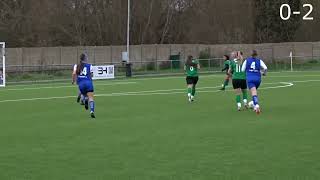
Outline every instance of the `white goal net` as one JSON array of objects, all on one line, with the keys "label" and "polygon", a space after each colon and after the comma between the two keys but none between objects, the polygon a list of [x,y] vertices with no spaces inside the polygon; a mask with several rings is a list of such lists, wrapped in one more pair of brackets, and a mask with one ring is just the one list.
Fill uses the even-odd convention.
[{"label": "white goal net", "polygon": [[5,87],[6,83],[6,79],[5,66],[5,44],[4,42],[0,42],[0,87]]}]

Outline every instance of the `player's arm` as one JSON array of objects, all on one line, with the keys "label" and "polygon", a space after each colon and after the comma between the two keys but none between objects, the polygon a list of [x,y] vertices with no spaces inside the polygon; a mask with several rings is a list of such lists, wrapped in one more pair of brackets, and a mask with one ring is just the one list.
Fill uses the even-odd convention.
[{"label": "player's arm", "polygon": [[94,66],[90,65],[90,71],[92,79],[94,75],[93,72],[93,67]]},{"label": "player's arm", "polygon": [[72,74],[72,83],[73,85],[76,81],[77,75],[76,73],[77,69],[77,65],[74,65],[73,71]]},{"label": "player's arm", "polygon": [[201,68],[199,61],[197,64],[197,69],[200,70]]},{"label": "player's arm", "polygon": [[267,72],[267,68],[268,69],[265,63],[261,60],[260,59],[260,63],[263,70],[262,71],[262,75],[265,76],[266,76]]},{"label": "player's arm", "polygon": [[232,69],[230,67],[228,70],[228,74],[231,75],[232,73]]},{"label": "player's arm", "polygon": [[223,72],[229,69],[228,63],[227,65],[225,62],[224,67],[221,71]]},{"label": "player's arm", "polygon": [[242,67],[241,71],[244,72],[246,71],[247,61],[248,60],[245,60],[242,65]]},{"label": "player's arm", "polygon": [[244,59],[242,54],[241,51],[238,51],[238,58],[242,61]]},{"label": "player's arm", "polygon": [[230,62],[229,67],[227,73],[230,75],[234,74],[233,73],[233,69],[235,65],[234,62]]}]

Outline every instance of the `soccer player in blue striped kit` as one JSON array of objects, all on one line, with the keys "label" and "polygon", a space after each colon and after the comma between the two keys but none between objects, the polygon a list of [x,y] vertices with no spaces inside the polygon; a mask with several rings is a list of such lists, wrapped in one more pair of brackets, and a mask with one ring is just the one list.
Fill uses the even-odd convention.
[{"label": "soccer player in blue striped kit", "polygon": [[77,79],[77,83],[79,87],[79,89],[81,93],[85,98],[85,107],[88,111],[89,107],[87,106],[90,106],[90,113],[92,118],[95,118],[95,113],[94,115],[95,110],[94,93],[94,89],[93,85],[92,74],[93,70],[92,69],[92,65],[88,63],[88,56],[85,54],[81,54],[80,59],[80,64],[77,65],[76,73],[77,77],[76,79],[74,77],[73,82]]},{"label": "soccer player in blue striped kit", "polygon": [[245,60],[242,66],[242,71],[247,73],[247,83],[249,88],[251,92],[254,107],[254,111],[258,114],[262,113],[261,112],[260,106],[259,104],[258,95],[257,91],[261,83],[261,73],[264,77],[265,76],[267,71],[267,67],[264,62],[260,59],[258,58],[258,54],[256,50],[253,50],[252,55],[251,57]]}]

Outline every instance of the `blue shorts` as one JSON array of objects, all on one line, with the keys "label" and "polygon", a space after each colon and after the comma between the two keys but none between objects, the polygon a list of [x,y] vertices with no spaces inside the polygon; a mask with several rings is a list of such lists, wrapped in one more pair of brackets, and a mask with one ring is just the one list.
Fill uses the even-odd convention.
[{"label": "blue shorts", "polygon": [[249,89],[256,87],[254,88],[258,89],[259,88],[261,83],[261,79],[247,79],[247,82]]},{"label": "blue shorts", "polygon": [[82,95],[87,95],[87,93],[92,92],[94,92],[94,89],[92,81],[81,81],[80,83],[79,81],[78,87],[79,85],[79,89]]}]

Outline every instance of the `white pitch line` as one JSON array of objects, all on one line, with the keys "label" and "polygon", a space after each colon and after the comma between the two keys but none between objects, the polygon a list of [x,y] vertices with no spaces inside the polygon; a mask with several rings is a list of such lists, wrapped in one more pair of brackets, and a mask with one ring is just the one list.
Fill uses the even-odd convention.
[{"label": "white pitch line", "polygon": [[[125,92],[113,93],[111,94],[135,94],[150,93],[154,93],[169,92],[180,91],[184,91],[185,89],[185,88],[183,89],[174,89],[158,90],[142,91]],[[222,86],[216,86],[212,87],[201,87],[197,88],[197,90],[208,89],[215,89],[220,87]]]},{"label": "white pitch line", "polygon": [[[17,91],[30,90],[34,90],[49,89],[53,89],[70,88],[77,88],[77,86],[75,85],[70,85],[68,86],[59,86],[53,87],[55,86],[39,87],[35,87],[31,88],[33,87],[28,88],[6,89],[0,90],[1,91]],[[117,82],[117,83],[101,84],[95,84],[95,86],[106,86],[123,85],[131,84],[135,84],[138,82]]]},{"label": "white pitch line", "polygon": [[[164,90],[146,91],[128,92],[118,93],[100,94],[94,95],[97,97],[108,97],[127,96],[141,96],[160,95],[166,95],[179,94],[183,94],[186,92],[174,92],[176,91],[185,90],[183,89],[173,89],[169,90]],[[51,100],[62,99],[75,98],[75,96],[62,96],[58,97],[52,97],[36,98],[22,99],[4,100],[0,101],[0,103],[11,102],[33,101],[42,100]],[[294,85],[293,83],[285,82],[280,82],[276,83],[264,83],[267,84],[285,84],[280,86],[271,87],[259,88],[262,89],[274,89],[281,88],[290,87]],[[220,90],[210,91],[201,91],[201,89],[211,89],[216,88],[221,86],[218,86],[214,87],[207,87],[197,88],[200,89],[199,93],[214,93],[221,92]],[[227,91],[233,91],[231,89]]]},{"label": "white pitch line", "polygon": [[291,81],[294,83],[302,83],[315,82],[320,82],[320,80],[306,80],[304,81]]},{"label": "white pitch line", "polygon": [[[132,82],[123,80],[113,80],[111,81],[115,83],[105,84],[100,84],[98,80],[95,84],[95,86],[101,86],[105,85],[106,86],[119,85],[132,84],[137,83],[137,81],[159,80],[178,79],[183,79],[186,77],[182,76],[175,76],[173,77],[163,77],[143,78],[137,78],[131,79],[135,81],[136,82]],[[14,87],[19,87],[28,86],[24,88],[0,89],[0,91],[14,91],[33,90],[50,89],[69,88],[77,87],[75,86],[68,85],[68,83],[53,83],[49,84],[46,83],[41,85],[63,85],[65,84],[67,86],[60,86],[54,87],[54,86],[34,87],[27,87],[31,85],[14,85]],[[291,75],[267,76],[267,78],[285,78],[306,77],[320,77],[320,73],[319,75],[315,74],[316,75]],[[203,79],[212,78],[221,78],[225,76],[221,74],[213,74],[211,75],[203,75],[199,77]],[[279,74],[279,72],[271,72],[268,74]],[[124,82],[121,81],[126,81]]]},{"label": "white pitch line", "polygon": [[[177,91],[186,90],[184,89],[166,89],[168,90],[163,90],[145,91],[140,91],[126,92],[112,93],[108,94],[104,94],[98,95],[100,94],[95,95],[96,97],[103,96],[123,96],[128,95],[126,96],[133,95],[138,95],[144,93],[156,93],[165,92],[169,92],[173,93],[173,91]],[[60,99],[75,98],[75,96],[63,96],[59,97],[53,97],[35,98],[30,98],[10,100],[6,100],[0,101],[0,103],[9,102],[14,102],[27,101],[44,100],[51,100]],[[220,87],[221,86],[216,86],[214,87],[207,87],[197,88],[200,89],[212,89]]]},{"label": "white pitch line", "polygon": [[[185,92],[151,92],[149,93],[144,94],[140,93],[119,93],[105,94],[97,95],[95,96],[102,97],[119,96],[141,96],[158,95],[163,95],[180,94],[185,94]],[[293,83],[285,82],[281,82],[277,83],[271,83],[274,84],[285,84],[281,86],[269,87],[259,88],[265,90],[269,89],[273,89],[284,88],[294,86],[294,84]],[[196,92],[201,93],[214,93],[221,92],[221,90],[209,91],[200,91],[202,90]],[[231,88],[230,90],[226,90],[229,91],[233,91]],[[270,82],[269,84],[271,84]],[[220,87],[219,85],[218,87]],[[200,89],[199,87],[198,89]]]},{"label": "white pitch line", "polygon": [[4,100],[0,101],[0,103],[11,102],[16,102],[29,101],[44,100],[51,100],[60,99],[75,98],[75,96],[62,96],[58,97],[54,97],[38,98],[22,99],[6,100]]},{"label": "white pitch line", "polygon": [[268,79],[268,77],[271,78],[294,78],[298,77],[296,78],[303,77],[320,77],[320,73],[319,75],[287,75],[273,76],[266,76]]}]

